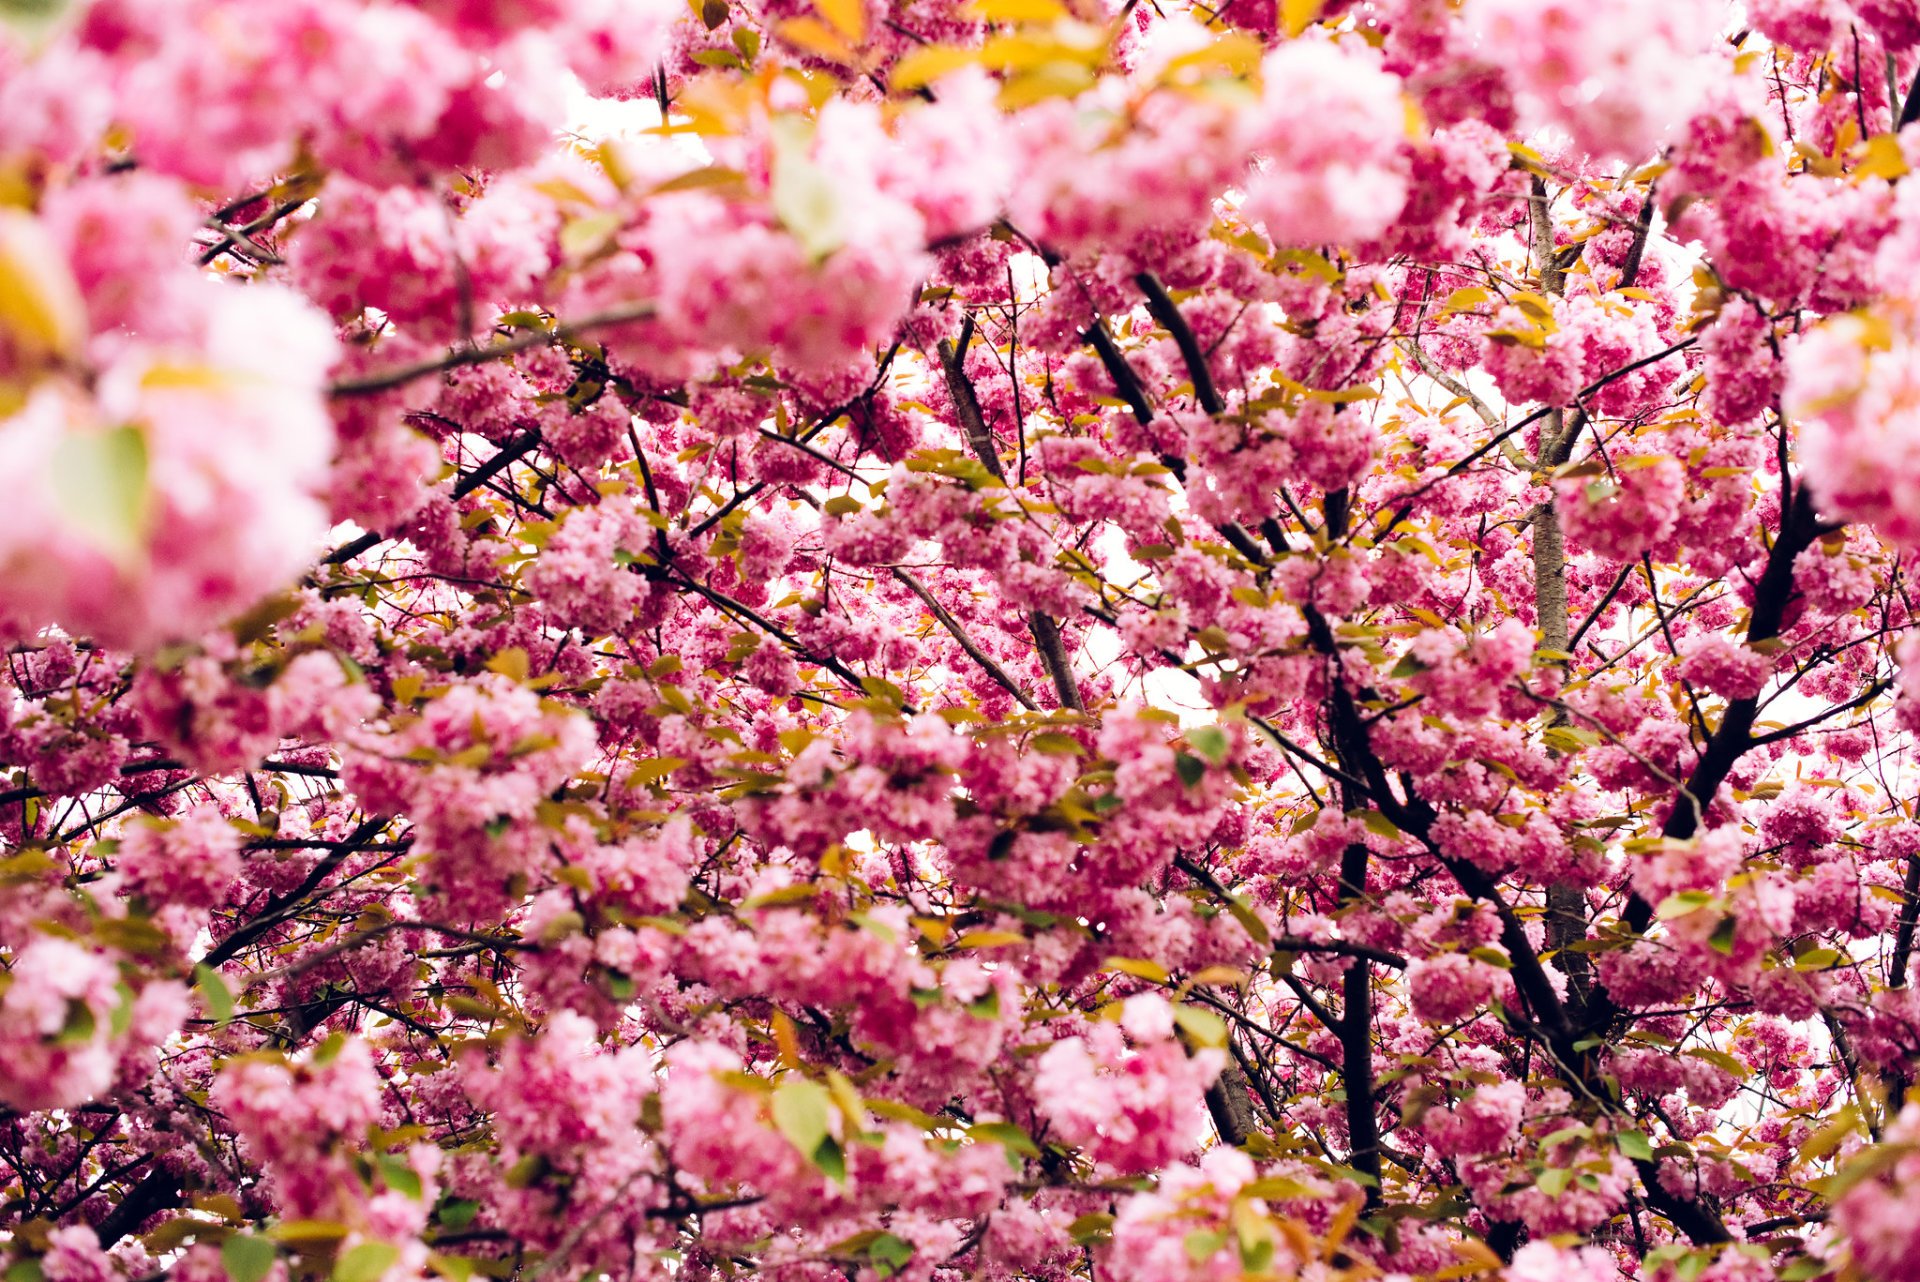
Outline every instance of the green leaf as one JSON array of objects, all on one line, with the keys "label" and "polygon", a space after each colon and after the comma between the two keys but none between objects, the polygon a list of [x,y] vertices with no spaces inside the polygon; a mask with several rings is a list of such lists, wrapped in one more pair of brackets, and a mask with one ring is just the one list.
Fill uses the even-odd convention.
[{"label": "green leaf", "polygon": [[968,1128],[968,1136],[974,1140],[995,1142],[1001,1144],[1011,1152],[1036,1159],[1041,1155],[1038,1147],[1022,1128],[1012,1123],[1004,1122],[988,1122],[976,1124]]},{"label": "green leaf", "polygon": [[1175,758],[1175,769],[1182,782],[1189,787],[1197,786],[1204,777],[1206,766],[1205,762],[1199,758],[1186,753],[1176,753]]},{"label": "green leaf", "polygon": [[27,1257],[14,1260],[5,1271],[4,1282],[43,1282],[44,1274],[40,1261],[36,1258]]},{"label": "green leaf", "polygon": [[403,1158],[392,1155],[381,1155],[374,1158],[374,1164],[387,1188],[418,1201],[423,1195],[423,1186],[419,1175]]},{"label": "green leaf", "polygon": [[882,678],[874,677],[862,677],[859,682],[863,690],[872,698],[891,705],[895,708],[905,707],[908,702],[905,692],[898,686]]},{"label": "green leaf", "polygon": [[1228,908],[1230,913],[1254,941],[1258,945],[1265,947],[1271,944],[1271,935],[1265,923],[1244,896],[1235,894],[1228,898]]},{"label": "green leaf", "polygon": [[773,148],[770,189],[771,204],[777,218],[814,262],[826,258],[845,243],[846,233],[841,184],[828,172],[807,159],[812,130],[808,121],[794,116],[776,116],[772,122]]},{"label": "green leaf", "polygon": [[1286,1176],[1272,1176],[1263,1178],[1241,1187],[1240,1194],[1245,1197],[1282,1200],[1315,1196],[1315,1190],[1304,1182]]},{"label": "green leaf", "polygon": [[[29,37],[36,37],[49,32],[71,5],[71,0],[0,0],[0,24],[9,25]],[[17,1282],[9,1272],[8,1282]]]},{"label": "green leaf", "polygon": [[882,1233],[867,1247],[867,1254],[875,1263],[877,1272],[884,1277],[897,1272],[911,1260],[915,1252],[912,1244],[901,1238],[889,1233]]},{"label": "green leaf", "polygon": [[150,507],[148,450],[144,434],[138,426],[125,425],[102,431],[85,431],[66,434],[55,447],[51,461],[51,490],[57,506],[75,528],[109,556],[125,560],[139,553]]},{"label": "green leaf", "polygon": [[1388,674],[1391,679],[1408,679],[1426,670],[1429,666],[1412,653],[1408,653],[1402,657]]},{"label": "green leaf", "polygon": [[458,1231],[466,1228],[474,1219],[481,1206],[477,1201],[469,1199],[447,1199],[441,1204],[437,1216],[439,1223],[449,1231]]},{"label": "green leaf", "polygon": [[334,1282],[378,1282],[399,1259],[400,1253],[398,1246],[384,1242],[363,1242],[344,1252],[336,1263],[333,1274]]},{"label": "green leaf", "polygon": [[1666,921],[1689,915],[1710,902],[1713,896],[1707,892],[1695,890],[1679,892],[1665,898],[1655,909],[1656,920]]},{"label": "green leaf", "polygon": [[1376,810],[1367,810],[1350,814],[1349,818],[1358,818],[1367,829],[1374,834],[1388,840],[1397,840],[1402,836],[1401,831],[1387,816]]},{"label": "green leaf", "polygon": [[453,1282],[470,1282],[474,1275],[479,1261],[473,1257],[451,1256],[436,1251],[430,1253],[428,1262],[431,1269]]},{"label": "green leaf", "polygon": [[195,966],[194,970],[196,986],[201,995],[202,1003],[209,1017],[214,1020],[217,1027],[223,1027],[234,1018],[235,1004],[233,995],[216,969],[203,963]]},{"label": "green leaf", "polygon": [[1536,1182],[1539,1189],[1551,1198],[1558,1198],[1571,1183],[1574,1173],[1571,1169],[1555,1167],[1542,1171]]},{"label": "green leaf", "polygon": [[268,1236],[275,1242],[289,1244],[300,1250],[314,1245],[320,1247],[340,1241],[350,1231],[347,1225],[334,1221],[304,1219],[279,1222],[268,1230]]},{"label": "green leaf", "polygon": [[82,1044],[92,1040],[97,1030],[97,1020],[91,1008],[83,1001],[69,998],[64,1025],[55,1039],[55,1044],[64,1046]]},{"label": "green leaf", "polygon": [[1215,1013],[1200,1007],[1184,1004],[1174,1006],[1174,1016],[1176,1024],[1189,1035],[1196,1044],[1205,1047],[1223,1047],[1227,1044],[1228,1030],[1225,1021]]},{"label": "green leaf", "polygon": [[522,1189],[530,1187],[541,1179],[549,1171],[549,1162],[543,1154],[532,1153],[521,1156],[506,1172],[503,1179],[508,1188]]},{"label": "green leaf", "polygon": [[125,1036],[131,1028],[137,996],[129,984],[122,982],[115,985],[115,989],[118,1000],[110,1015],[110,1032],[115,1039]]},{"label": "green leaf", "polygon": [[1216,726],[1201,726],[1190,731],[1186,737],[1193,750],[1213,766],[1223,766],[1231,754],[1231,741],[1225,732]]},{"label": "green leaf", "polygon": [[1652,1161],[1654,1156],[1652,1148],[1646,1135],[1638,1130],[1621,1131],[1615,1135],[1615,1145],[1622,1155],[1634,1161]]},{"label": "green leaf", "polygon": [[831,1095],[827,1088],[815,1082],[795,1076],[783,1081],[771,1096],[771,1114],[776,1127],[798,1151],[812,1160],[830,1133]]},{"label": "green leaf", "polygon": [[1867,1148],[1855,1155],[1831,1177],[1818,1181],[1814,1185],[1830,1203],[1864,1180],[1876,1178],[1909,1155],[1920,1150],[1920,1146],[1910,1142],[1883,1142]]},{"label": "green leaf", "polygon": [[1186,1235],[1183,1243],[1185,1252],[1190,1260],[1197,1265],[1205,1262],[1227,1245],[1227,1235],[1216,1230],[1193,1230]]},{"label": "green leaf", "polygon": [[1356,1168],[1338,1163],[1326,1163],[1326,1169],[1337,1178],[1348,1180],[1366,1187],[1379,1187],[1379,1181],[1372,1175],[1361,1171]]},{"label": "green leaf", "polygon": [[221,1244],[221,1259],[228,1277],[234,1282],[261,1282],[271,1270],[277,1255],[277,1249],[273,1242],[258,1236],[236,1233]]},{"label": "green leaf", "polygon": [[809,1160],[835,1183],[844,1183],[847,1175],[844,1154],[839,1144],[833,1138],[829,1137],[823,1140],[809,1156]]},{"label": "green leaf", "polygon": [[627,787],[648,786],[665,779],[675,770],[687,764],[687,759],[675,757],[661,757],[642,760],[634,765],[627,778]]}]

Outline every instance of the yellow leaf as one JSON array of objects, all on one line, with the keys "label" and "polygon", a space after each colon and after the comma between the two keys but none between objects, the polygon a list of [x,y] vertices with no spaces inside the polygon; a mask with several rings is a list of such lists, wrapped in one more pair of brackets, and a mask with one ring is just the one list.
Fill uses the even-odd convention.
[{"label": "yellow leaf", "polygon": [[1221,37],[1204,47],[1179,56],[1168,62],[1162,73],[1162,81],[1170,80],[1179,72],[1187,70],[1211,71],[1216,69],[1234,75],[1249,75],[1257,70],[1264,50],[1260,42],[1243,33],[1235,32]]},{"label": "yellow leaf", "polygon": [[1012,111],[1049,99],[1076,96],[1092,86],[1096,78],[1093,71],[1081,62],[1052,61],[1016,75],[1004,83],[998,97],[998,104],[1003,110]]},{"label": "yellow leaf", "polygon": [[1037,68],[1056,62],[1078,63],[1092,67],[1105,61],[1107,50],[1103,41],[1071,41],[1055,38],[1037,38],[1031,35],[1010,34],[994,37],[982,46],[978,56],[983,63],[1010,71]]},{"label": "yellow leaf", "polygon": [[1878,177],[1890,180],[1906,175],[1910,170],[1896,137],[1887,133],[1869,139],[1865,144],[1863,158],[1855,165],[1853,173],[1856,178]]},{"label": "yellow leaf", "polygon": [[601,212],[570,220],[563,225],[559,234],[560,247],[567,259],[577,261],[591,257],[607,246],[613,236],[625,223],[624,215],[612,212]]},{"label": "yellow leaf", "polygon": [[810,17],[800,17],[783,22],[778,30],[781,38],[795,47],[842,64],[851,64],[855,59],[854,50],[838,31],[818,19]]},{"label": "yellow leaf", "polygon": [[8,335],[17,349],[32,357],[61,357],[75,352],[87,337],[84,301],[62,255],[49,239],[38,220],[21,210],[0,209],[0,331]]},{"label": "yellow leaf", "polygon": [[999,947],[1026,942],[1025,937],[1017,932],[1002,930],[983,930],[966,933],[954,941],[953,948],[988,948]]},{"label": "yellow leaf", "polygon": [[863,0],[814,0],[814,9],[832,28],[843,36],[850,45],[857,46],[865,40],[867,17]]},{"label": "yellow leaf", "polygon": [[1550,301],[1536,293],[1527,292],[1514,295],[1509,301],[1531,321],[1550,332],[1555,328],[1556,323],[1553,308]]},{"label": "yellow leaf", "polygon": [[1364,1204],[1361,1199],[1355,1198],[1343,1204],[1333,1215],[1324,1239],[1324,1253],[1329,1256],[1340,1246],[1354,1225]]},{"label": "yellow leaf", "polygon": [[908,92],[933,82],[960,68],[976,64],[979,60],[979,52],[950,46],[930,45],[913,49],[894,63],[888,77],[890,85],[895,91]]},{"label": "yellow leaf", "polygon": [[164,361],[157,362],[142,372],[140,383],[142,388],[207,392],[212,393],[227,390],[233,386],[233,379],[227,374],[206,364]]},{"label": "yellow leaf", "polygon": [[1545,177],[1554,177],[1553,172],[1539,152],[1526,144],[1510,141],[1508,147],[1514,167]]},{"label": "yellow leaf", "polygon": [[1206,1047],[1226,1047],[1229,1035],[1227,1025],[1220,1016],[1205,1008],[1184,1004],[1174,1006],[1175,1021],[1198,1045]]},{"label": "yellow leaf", "polygon": [[749,911],[768,908],[789,906],[809,901],[815,898],[818,892],[817,888],[810,882],[780,888],[748,900],[740,906]]},{"label": "yellow leaf", "polygon": [[1491,291],[1483,287],[1474,286],[1456,290],[1448,297],[1443,305],[1443,310],[1450,312],[1464,311],[1482,305],[1492,300]]},{"label": "yellow leaf", "polygon": [[553,178],[532,185],[535,190],[560,204],[589,205],[593,204],[593,197],[580,186],[564,178]]},{"label": "yellow leaf", "polygon": [[1280,25],[1289,37],[1298,37],[1319,18],[1323,7],[1323,0],[1279,0]]},{"label": "yellow leaf", "polygon": [[488,660],[486,666],[489,671],[506,676],[517,682],[524,682],[530,673],[530,660],[526,651],[520,647],[509,647],[498,652]]},{"label": "yellow leaf", "polygon": [[852,1082],[845,1074],[835,1069],[829,1069],[827,1074],[829,1090],[846,1124],[848,1133],[857,1134],[868,1129],[867,1109]]},{"label": "yellow leaf", "polygon": [[1522,330],[1511,328],[1494,328],[1484,332],[1483,337],[1491,341],[1504,345],[1519,345],[1534,349],[1544,349],[1546,342],[1545,337],[1537,330]]},{"label": "yellow leaf", "polygon": [[[665,125],[656,127],[656,131],[672,132],[689,130],[704,135],[738,133],[757,110],[747,86],[737,78],[712,75],[706,75],[687,83],[674,103],[675,114],[686,117],[687,125]],[[797,22],[808,22],[831,38],[837,39],[815,19],[796,19]]]},{"label": "yellow leaf", "polygon": [[772,1028],[781,1064],[787,1068],[792,1069],[800,1067],[800,1059],[797,1032],[791,1018],[776,1008],[772,1017]]},{"label": "yellow leaf", "polygon": [[1057,0],[974,0],[964,11],[968,17],[990,22],[1049,22],[1068,16],[1068,10]]},{"label": "yellow leaf", "polygon": [[1103,969],[1110,971],[1128,974],[1155,983],[1166,983],[1171,978],[1165,966],[1151,960],[1121,957],[1108,957],[1103,964]]},{"label": "yellow leaf", "polygon": [[653,187],[649,194],[656,195],[674,192],[737,184],[744,180],[744,176],[740,171],[720,166],[706,166],[688,171]]},{"label": "yellow leaf", "polygon": [[1204,968],[1193,975],[1190,982],[1195,986],[1215,985],[1236,987],[1247,982],[1248,978],[1246,972],[1232,967],[1221,965],[1213,965]]}]

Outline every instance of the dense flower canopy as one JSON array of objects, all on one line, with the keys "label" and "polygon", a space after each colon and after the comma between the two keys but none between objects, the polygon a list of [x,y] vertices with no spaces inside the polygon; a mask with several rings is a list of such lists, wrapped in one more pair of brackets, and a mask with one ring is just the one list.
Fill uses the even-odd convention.
[{"label": "dense flower canopy", "polygon": [[1920,900],[1920,647],[1906,573],[1920,552],[1920,0],[873,0],[0,0],[0,849],[0,1269],[8,1282],[407,1282],[422,1278],[1407,1282],[1920,1281],[1920,999],[1910,981]]}]

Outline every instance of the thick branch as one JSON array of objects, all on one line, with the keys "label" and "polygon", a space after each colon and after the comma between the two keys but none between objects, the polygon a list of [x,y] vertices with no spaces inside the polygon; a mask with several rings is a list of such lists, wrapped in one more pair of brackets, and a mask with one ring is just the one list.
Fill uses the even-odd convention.
[{"label": "thick branch", "polygon": [[[986,424],[973,384],[963,368],[964,346],[971,333],[971,322],[962,332],[962,342],[959,348],[944,339],[937,345],[943,371],[964,434],[975,455],[994,476],[1005,483],[1005,473],[992,436]],[[1061,707],[1084,713],[1084,702],[1072,673],[1070,660],[1057,623],[1041,611],[1033,611],[1027,621],[1036,644],[1036,650],[1053,683]],[[1016,691],[1021,701],[1031,708],[1033,704]]]},{"label": "thick branch", "polygon": [[445,354],[364,377],[336,382],[327,391],[335,397],[354,397],[372,395],[400,387],[424,377],[458,368],[486,363],[526,350],[562,341],[599,328],[650,319],[658,310],[650,299],[609,309],[548,330],[531,331],[491,344],[452,350]]},{"label": "thick branch", "polygon": [[[455,502],[472,493],[540,444],[542,437],[536,429],[528,429],[509,439],[487,462],[460,478],[453,488],[452,496]],[[323,565],[344,564],[392,536],[380,532],[368,531],[335,549],[322,560]]]},{"label": "thick branch", "polygon": [[1024,707],[1031,711],[1039,711],[1038,706],[1013,679],[1000,664],[975,643],[956,618],[908,571],[896,567],[892,571],[894,577],[916,595],[967,654],[992,679],[1004,688]]},{"label": "thick branch", "polygon": [[[1365,1184],[1366,1207],[1371,1210],[1381,1203],[1381,1144],[1371,1042],[1374,1009],[1371,967],[1364,960],[1349,964],[1342,977],[1342,1016],[1334,1030],[1342,1046],[1342,1078],[1349,1135],[1351,1165],[1368,1178]],[[1363,842],[1351,842],[1343,850],[1337,902],[1343,908],[1364,895],[1370,851]],[[1343,788],[1343,802],[1351,807],[1361,799]]]},{"label": "thick branch", "polygon": [[[1742,755],[1753,745],[1752,729],[1759,705],[1758,696],[1730,701],[1662,830],[1664,837],[1682,841],[1694,835],[1716,793]],[[1746,640],[1750,645],[1779,637],[1787,608],[1794,596],[1793,567],[1798,554],[1810,547],[1823,530],[1815,515],[1808,487],[1800,485],[1786,514],[1755,593]]]},{"label": "thick branch", "polygon": [[1152,272],[1140,272],[1134,279],[1145,295],[1150,313],[1175,341],[1194,387],[1196,400],[1210,416],[1224,413],[1225,405],[1214,384],[1207,359],[1193,332],[1158,278]]},{"label": "thick branch", "polygon": [[1920,855],[1909,854],[1903,885],[1903,900],[1896,928],[1893,955],[1890,962],[1889,988],[1899,988],[1906,986],[1910,959],[1914,944],[1917,923],[1920,923]]},{"label": "thick branch", "polygon": [[[1127,403],[1137,422],[1142,426],[1151,425],[1154,414],[1138,376],[1119,350],[1103,323],[1096,323],[1084,336],[1091,343],[1109,376],[1114,382],[1119,396]],[[1178,476],[1184,468],[1174,468]]]},{"label": "thick branch", "polygon": [[1061,706],[1077,712],[1085,712],[1085,705],[1072,672],[1070,661],[1057,623],[1043,612],[1035,611],[1028,617],[1029,627],[1035,640],[1037,651],[1052,680]]},{"label": "thick branch", "polygon": [[182,1193],[180,1182],[173,1173],[156,1169],[144,1177],[95,1227],[101,1248],[110,1248],[154,1215],[178,1204]]}]

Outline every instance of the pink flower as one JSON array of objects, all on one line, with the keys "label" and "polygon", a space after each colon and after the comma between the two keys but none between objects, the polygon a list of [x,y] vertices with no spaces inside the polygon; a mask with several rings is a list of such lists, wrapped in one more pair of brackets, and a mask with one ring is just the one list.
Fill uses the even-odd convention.
[{"label": "pink flower", "polygon": [[1499,972],[1484,962],[1460,953],[1447,953],[1413,962],[1407,969],[1406,980],[1411,1005],[1419,1018],[1432,1023],[1452,1023],[1468,1017],[1483,1009],[1493,994],[1495,979]]},{"label": "pink flower", "polygon": [[1296,40],[1269,53],[1262,63],[1262,109],[1247,123],[1247,143],[1262,159],[1246,186],[1245,214],[1263,224],[1277,245],[1353,244],[1373,239],[1396,221],[1408,195],[1407,167],[1400,145],[1408,127],[1398,80],[1348,48],[1319,40]]},{"label": "pink flower", "polygon": [[1717,5],[1670,5],[1657,0],[1630,0],[1604,8],[1568,0],[1472,0],[1464,13],[1471,30],[1478,36],[1480,54],[1502,68],[1515,88],[1524,116],[1533,124],[1558,126],[1595,157],[1638,159],[1654,151],[1668,130],[1685,122],[1720,76],[1710,54],[1717,35]]}]

